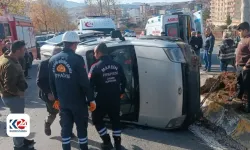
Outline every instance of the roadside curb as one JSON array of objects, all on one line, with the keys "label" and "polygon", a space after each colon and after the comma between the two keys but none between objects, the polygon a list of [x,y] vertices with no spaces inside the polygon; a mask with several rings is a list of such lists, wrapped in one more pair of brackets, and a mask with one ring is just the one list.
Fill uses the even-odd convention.
[{"label": "roadside curb", "polygon": [[[225,130],[226,134],[239,143],[249,149],[250,149],[250,119],[240,114],[239,114],[232,109],[224,107],[224,106],[208,99],[204,102],[204,103],[201,108],[203,113],[203,116],[210,122],[216,126],[221,128]],[[205,98],[201,95],[201,99]]]}]

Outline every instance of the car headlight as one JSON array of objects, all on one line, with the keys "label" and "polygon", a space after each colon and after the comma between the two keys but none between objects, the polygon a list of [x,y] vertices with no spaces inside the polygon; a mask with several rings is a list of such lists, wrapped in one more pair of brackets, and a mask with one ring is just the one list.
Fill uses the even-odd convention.
[{"label": "car headlight", "polygon": [[170,60],[171,61],[178,63],[185,63],[186,61],[181,49],[179,48],[163,48],[166,54]]}]

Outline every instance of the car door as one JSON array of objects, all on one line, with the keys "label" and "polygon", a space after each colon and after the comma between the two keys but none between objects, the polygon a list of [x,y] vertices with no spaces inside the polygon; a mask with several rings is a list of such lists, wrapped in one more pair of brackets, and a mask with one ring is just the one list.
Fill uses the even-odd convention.
[{"label": "car door", "polygon": [[198,11],[194,13],[193,14],[193,20],[195,28],[195,31],[200,31],[203,39],[204,41],[202,42],[205,42],[205,37],[204,28],[203,17],[203,13],[200,9],[200,11]]},{"label": "car door", "polygon": [[[124,98],[122,98],[120,103],[121,105],[121,113],[120,111],[121,119],[124,120],[131,121],[136,120],[138,116],[137,111],[138,113],[138,107],[139,95],[138,97],[139,86],[137,63],[134,50],[132,46],[124,46],[120,47],[115,47],[109,48],[109,54],[113,60],[119,63],[122,67],[124,71],[127,81],[127,85],[125,90],[125,94]],[[98,61],[94,58],[94,54],[93,50],[86,52],[86,61],[87,59],[88,70],[90,70],[91,66]]]}]

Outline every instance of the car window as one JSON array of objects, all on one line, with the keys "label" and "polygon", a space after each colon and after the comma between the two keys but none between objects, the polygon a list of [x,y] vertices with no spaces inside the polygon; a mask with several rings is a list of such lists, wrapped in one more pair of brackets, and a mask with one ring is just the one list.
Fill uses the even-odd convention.
[{"label": "car window", "polygon": [[11,36],[11,33],[10,28],[8,23],[6,23],[4,24],[5,36]]},{"label": "car window", "polygon": [[179,37],[178,32],[178,24],[166,24],[165,27],[165,32],[166,36],[177,37]]},{"label": "car window", "polygon": [[62,38],[63,34],[56,36],[46,41],[49,43],[52,43],[57,44],[62,42]]},{"label": "car window", "polygon": [[98,62],[97,61],[94,56],[94,50],[90,50],[86,52],[86,56],[88,69],[89,71],[91,67],[94,63]]},{"label": "car window", "polygon": [[116,47],[111,49],[109,54],[113,60],[119,63],[122,67],[127,80],[128,85],[127,88],[132,88],[133,73],[132,71],[133,65],[132,61],[134,56],[133,57],[133,52],[131,48],[131,46],[125,46],[121,47]]},{"label": "car window", "polygon": [[[62,38],[63,34],[56,36],[46,41],[49,43],[59,44],[62,43]],[[80,41],[83,42],[87,40],[89,40],[94,39],[99,37],[96,36],[85,36],[87,37],[80,36]]]},{"label": "car window", "polygon": [[[135,107],[131,108],[126,107],[126,104],[129,104],[134,103],[134,99],[135,101],[138,96],[139,98],[139,82],[138,69],[137,60],[135,52],[134,46],[118,46],[120,47],[115,47],[109,48],[109,57],[110,55],[112,59],[117,62],[122,66],[127,82],[125,93],[125,96],[121,102],[121,106],[124,104],[125,107],[121,107],[121,112],[122,110],[123,114],[129,113],[134,111],[134,109],[138,109]],[[94,56],[94,50],[91,50],[86,53],[87,64],[90,71],[91,66],[97,61]]]},{"label": "car window", "polygon": [[4,39],[5,37],[4,28],[3,24],[0,23],[0,39]]},{"label": "car window", "polygon": [[[115,47],[109,48],[109,54],[113,60],[117,62],[121,65],[124,70],[124,72],[128,81],[131,81],[132,79],[132,66],[133,68],[132,60],[136,59],[135,58],[135,55],[134,50],[132,46],[124,46],[120,47]],[[92,50],[86,53],[87,62],[88,66],[89,71],[91,67],[97,61],[94,56],[94,51]]]},{"label": "car window", "polygon": [[46,36],[38,36],[37,38],[36,36],[36,41],[46,41],[46,39],[47,41]]}]

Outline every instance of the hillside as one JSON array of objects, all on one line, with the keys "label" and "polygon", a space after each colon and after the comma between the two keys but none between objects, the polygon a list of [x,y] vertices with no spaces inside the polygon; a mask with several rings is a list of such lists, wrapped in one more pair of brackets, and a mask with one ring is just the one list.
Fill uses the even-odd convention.
[{"label": "hillside", "polygon": [[83,3],[79,3],[65,0],[53,0],[53,1],[61,3],[65,3],[63,4],[68,8],[81,7],[85,6],[85,4]]}]

